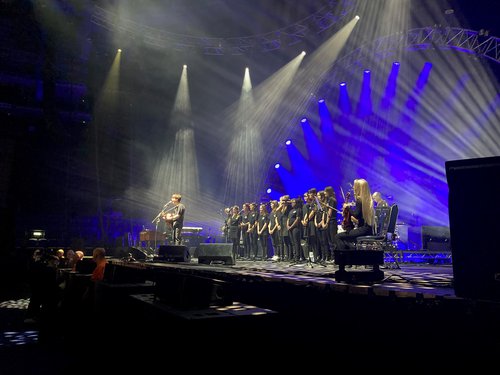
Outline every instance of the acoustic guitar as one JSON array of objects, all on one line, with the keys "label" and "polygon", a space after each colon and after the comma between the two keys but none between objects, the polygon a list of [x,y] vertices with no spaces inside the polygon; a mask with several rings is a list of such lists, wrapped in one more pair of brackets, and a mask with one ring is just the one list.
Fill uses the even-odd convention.
[{"label": "acoustic guitar", "polygon": [[163,215],[163,218],[168,225],[172,225],[174,220],[174,218],[173,220],[174,214],[172,213],[167,213]]}]

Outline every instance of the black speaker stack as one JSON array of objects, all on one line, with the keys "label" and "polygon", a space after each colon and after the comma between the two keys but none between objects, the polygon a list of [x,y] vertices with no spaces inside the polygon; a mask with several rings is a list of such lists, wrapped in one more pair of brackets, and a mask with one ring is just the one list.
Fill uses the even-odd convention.
[{"label": "black speaker stack", "polygon": [[498,196],[500,192],[500,156],[450,161],[445,162],[449,192],[448,203],[450,227],[450,233],[455,294],[460,297],[478,299],[500,300],[500,251],[499,240],[495,237],[497,233],[499,224],[500,200]]},{"label": "black speaker stack", "polygon": [[190,255],[188,247],[183,245],[161,245],[158,250],[158,256],[154,257],[154,261],[159,262],[171,262],[175,263],[190,262]]},{"label": "black speaker stack", "polygon": [[232,250],[233,245],[230,243],[203,243],[198,246],[195,253],[198,259],[198,263],[203,264],[212,264],[235,265],[235,256]]}]

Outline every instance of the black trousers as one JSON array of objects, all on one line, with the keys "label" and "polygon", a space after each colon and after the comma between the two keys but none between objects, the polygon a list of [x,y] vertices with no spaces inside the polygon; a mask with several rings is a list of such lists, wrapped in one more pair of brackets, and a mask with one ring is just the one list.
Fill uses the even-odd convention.
[{"label": "black trousers", "polygon": [[182,243],[182,227],[183,227],[181,223],[177,222],[174,221],[172,227],[172,240],[175,245],[181,245]]},{"label": "black trousers", "polygon": [[335,236],[335,240],[336,250],[346,250],[350,249],[354,250],[355,246],[356,238],[361,236],[365,236],[372,235],[372,227],[365,224],[364,226],[356,228],[350,231],[346,232],[340,232]]}]

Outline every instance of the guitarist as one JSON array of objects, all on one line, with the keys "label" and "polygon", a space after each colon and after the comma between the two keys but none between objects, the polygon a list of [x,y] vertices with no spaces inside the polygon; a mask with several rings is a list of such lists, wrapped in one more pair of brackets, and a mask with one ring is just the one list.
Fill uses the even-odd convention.
[{"label": "guitarist", "polygon": [[171,200],[174,206],[171,212],[165,213],[162,216],[166,223],[171,226],[172,230],[172,242],[176,245],[182,245],[182,231],[184,219],[185,211],[185,206],[181,203],[182,196],[176,193],[172,195]]},{"label": "guitarist", "polygon": [[371,235],[373,234],[374,214],[373,202],[368,182],[363,179],[356,179],[353,186],[355,202],[355,207],[350,207],[348,203],[344,203],[343,210],[347,210],[353,223],[357,225],[354,229],[350,229],[337,234],[335,238],[336,248],[338,250],[355,249],[356,237]]}]

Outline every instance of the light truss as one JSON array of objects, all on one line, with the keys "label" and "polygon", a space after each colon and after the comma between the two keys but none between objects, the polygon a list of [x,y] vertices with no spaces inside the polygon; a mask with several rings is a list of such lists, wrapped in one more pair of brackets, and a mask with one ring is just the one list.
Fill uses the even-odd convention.
[{"label": "light truss", "polygon": [[399,264],[406,263],[416,263],[439,264],[452,264],[452,251],[440,251],[418,250],[396,250],[394,251],[384,253],[384,263],[387,265],[393,263]]},{"label": "light truss", "polygon": [[480,32],[466,29],[457,28],[427,27],[429,28],[414,29],[409,31],[407,35],[407,48],[411,48],[411,46],[436,46],[440,48],[450,48],[470,52],[475,54],[492,60],[496,62],[500,62],[500,53],[499,46],[500,38],[484,36]]},{"label": "light truss", "polygon": [[296,23],[264,34],[257,35],[225,38],[198,37],[168,32],[143,25],[128,19],[120,19],[116,13],[95,5],[90,22],[105,29],[116,32],[134,40],[142,41],[147,45],[159,49],[167,49],[200,51],[207,55],[222,55],[226,54],[241,55],[256,50],[262,52],[269,52],[299,43],[305,39],[312,32],[318,34],[334,26],[354,10],[356,0],[329,0],[326,5],[316,12]]},{"label": "light truss", "polygon": [[[483,36],[480,32],[461,28],[441,27],[426,27],[422,28],[411,29],[406,32],[401,32],[379,38],[354,50],[337,61],[332,68],[328,72],[324,72],[324,75],[332,73],[326,81],[333,82],[341,81],[340,77],[345,76],[345,73],[351,71],[355,68],[362,69],[367,61],[382,61],[388,59],[397,59],[402,51],[413,51],[430,49],[455,50],[472,54],[500,63],[500,38],[493,36]],[[319,80],[318,84],[326,82],[324,80]],[[318,87],[313,90],[317,91]]]}]

